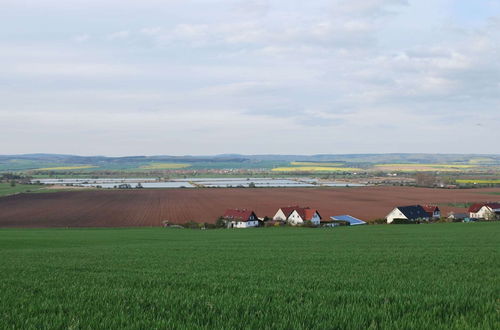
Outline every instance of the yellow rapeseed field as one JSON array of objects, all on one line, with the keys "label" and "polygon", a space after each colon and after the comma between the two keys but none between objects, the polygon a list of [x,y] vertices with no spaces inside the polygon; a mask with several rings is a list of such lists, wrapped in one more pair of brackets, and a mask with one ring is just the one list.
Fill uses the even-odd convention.
[{"label": "yellow rapeseed field", "polygon": [[478,164],[485,163],[494,162],[494,159],[490,158],[475,158],[468,161],[470,162],[468,163],[473,164]]},{"label": "yellow rapeseed field", "polygon": [[66,170],[75,170],[86,169],[95,168],[98,166],[88,165],[80,165],[76,166],[64,166],[54,167],[40,168],[35,170],[42,171],[47,171]]},{"label": "yellow rapeseed field", "polygon": [[191,166],[190,164],[176,163],[151,163],[151,164],[139,167],[142,169],[154,170],[173,169],[179,169],[186,168]]},{"label": "yellow rapeseed field", "polygon": [[454,168],[461,169],[472,168],[477,167],[477,165],[455,164],[399,164],[395,163],[393,164],[377,164],[374,166],[379,167],[394,167],[399,168],[397,167],[406,168]]},{"label": "yellow rapeseed field", "polygon": [[458,172],[469,169],[478,167],[477,165],[455,164],[400,164],[394,163],[392,164],[376,164],[375,168],[379,170],[393,171],[408,172],[422,172],[429,171],[452,172]]},{"label": "yellow rapeseed field", "polygon": [[488,180],[482,179],[477,180],[471,179],[459,179],[455,181],[458,183],[470,183],[475,184],[473,183],[480,184],[500,184],[500,179],[492,179]]},{"label": "yellow rapeseed field", "polygon": [[345,163],[335,162],[324,162],[326,163],[320,162],[291,162],[290,164],[293,166],[310,166],[329,167],[338,167],[343,165]]}]

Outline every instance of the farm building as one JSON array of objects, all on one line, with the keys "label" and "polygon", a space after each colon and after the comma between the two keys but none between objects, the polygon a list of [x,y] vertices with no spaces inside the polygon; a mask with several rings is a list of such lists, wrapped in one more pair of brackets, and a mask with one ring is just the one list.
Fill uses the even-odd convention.
[{"label": "farm building", "polygon": [[332,222],[337,223],[345,223],[351,226],[358,225],[362,225],[366,224],[366,222],[362,220],[356,218],[349,215],[340,215],[336,216],[332,216],[331,218]]},{"label": "farm building", "polygon": [[451,220],[462,220],[469,219],[469,214],[467,213],[460,213],[450,212],[448,215],[448,219]]},{"label": "farm building", "polygon": [[500,203],[477,203],[470,206],[468,210],[470,218],[477,219],[482,219],[489,220],[500,219]]},{"label": "farm building", "polygon": [[302,224],[306,221],[311,221],[315,225],[320,225],[321,220],[321,216],[317,210],[307,207],[291,206],[283,207],[278,210],[274,216],[272,220],[287,222],[292,225]]},{"label": "farm building", "polygon": [[388,223],[392,223],[396,220],[407,220],[411,221],[422,220],[429,220],[429,214],[425,211],[423,207],[419,205],[413,205],[411,206],[400,206],[393,209],[386,217]]},{"label": "farm building", "polygon": [[229,228],[243,228],[258,227],[259,225],[259,221],[254,211],[243,209],[227,209],[223,215],[223,219],[227,221]]},{"label": "farm building", "polygon": [[428,213],[430,219],[439,219],[441,216],[440,210],[438,206],[432,205],[422,205],[423,209]]}]

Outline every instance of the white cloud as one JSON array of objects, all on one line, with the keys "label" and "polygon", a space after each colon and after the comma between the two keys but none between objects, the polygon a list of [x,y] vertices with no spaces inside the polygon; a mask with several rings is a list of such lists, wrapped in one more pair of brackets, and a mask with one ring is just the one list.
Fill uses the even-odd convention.
[{"label": "white cloud", "polygon": [[87,34],[81,34],[73,37],[73,40],[79,43],[83,43],[89,41],[91,37]]},{"label": "white cloud", "polygon": [[119,31],[108,34],[107,39],[112,40],[123,40],[128,38],[130,34],[131,33],[127,30],[121,30],[123,31]]},{"label": "white cloud", "polygon": [[[78,140],[109,139],[111,144],[81,152],[109,154],[160,153],[277,152],[281,153],[376,152],[491,152],[489,141],[499,141],[500,75],[500,16],[474,18],[474,24],[466,24],[458,17],[446,18],[458,5],[447,0],[425,1],[375,0],[263,1],[194,0],[190,1],[85,1],[63,2],[53,0],[27,3],[34,21],[8,21],[8,12],[23,9],[19,2],[9,2],[0,26],[7,31],[23,31],[0,39],[0,129],[7,134],[15,134],[13,126],[4,123],[20,123],[32,133],[7,152],[65,152]],[[19,29],[20,24],[30,26],[41,21],[50,23],[44,31]],[[468,132],[470,122],[483,123],[483,131]],[[250,127],[259,133],[251,136],[234,134]],[[453,143],[457,132],[467,132],[463,143]],[[43,5],[50,8],[43,17],[34,10]],[[289,131],[276,129],[277,124],[287,127]],[[94,24],[88,25],[88,17],[95,17]],[[170,150],[158,150],[165,145],[171,145]],[[61,10],[67,19],[60,22]],[[101,10],[115,6],[115,11]]]}]

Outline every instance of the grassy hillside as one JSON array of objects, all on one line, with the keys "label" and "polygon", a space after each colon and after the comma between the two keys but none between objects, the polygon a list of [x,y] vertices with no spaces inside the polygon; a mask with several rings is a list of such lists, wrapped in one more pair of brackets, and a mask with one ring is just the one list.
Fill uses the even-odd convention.
[{"label": "grassy hillside", "polygon": [[0,183],[0,197],[12,195],[20,193],[54,193],[56,192],[73,190],[69,188],[63,188],[57,189],[51,188],[48,186],[29,184],[16,184],[15,186],[11,186],[10,183]]},{"label": "grassy hillside", "polygon": [[0,197],[14,194],[19,193],[34,191],[35,190],[43,188],[40,186],[21,184],[16,184],[15,186],[11,186],[10,183],[0,183]]},{"label": "grassy hillside", "polygon": [[148,229],[26,230],[0,230],[0,313],[4,326],[15,328],[301,328],[315,329],[338,328],[470,328],[493,329],[498,325],[498,284],[500,223],[476,223],[472,224],[455,224],[380,226],[326,229],[272,228],[267,229],[198,231],[155,228]]},{"label": "grassy hillside", "polygon": [[479,172],[491,171],[496,173],[500,164],[500,155],[463,155],[441,154],[388,154],[318,155],[226,155],[204,156],[139,156],[117,157],[37,154],[30,155],[0,155],[0,172],[11,172],[19,171],[34,174],[46,173],[63,174],[68,172],[81,173],[97,173],[105,171],[137,172],[142,173],[150,171],[184,169],[195,170],[270,170],[277,167],[280,172],[292,171],[323,172],[327,171],[336,172],[340,171],[357,172],[365,170],[380,171],[397,171],[408,172],[429,171],[454,172],[458,171]]}]

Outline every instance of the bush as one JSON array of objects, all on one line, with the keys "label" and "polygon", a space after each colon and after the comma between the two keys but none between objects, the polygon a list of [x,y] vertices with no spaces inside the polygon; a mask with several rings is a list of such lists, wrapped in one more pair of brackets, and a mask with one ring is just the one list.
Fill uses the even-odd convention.
[{"label": "bush", "polygon": [[379,218],[372,221],[368,223],[370,224],[386,224],[387,222],[388,221],[384,218]]},{"label": "bush", "polygon": [[218,227],[214,224],[208,223],[206,223],[204,224],[206,229],[217,229]]},{"label": "bush", "polygon": [[277,227],[281,226],[281,222],[279,221],[271,220],[267,220],[269,221],[264,221],[263,224],[264,227]]},{"label": "bush", "polygon": [[226,221],[223,217],[219,217],[216,222],[215,225],[216,228],[226,228],[227,224],[226,225]]},{"label": "bush", "polygon": [[183,224],[184,229],[185,228],[194,229],[198,229],[200,228],[200,224],[197,224],[199,223],[192,221],[190,221]]},{"label": "bush", "polygon": [[393,224],[415,224],[419,223],[419,222],[406,219],[394,219],[392,223]]},{"label": "bush", "polygon": [[318,226],[312,222],[313,221],[307,220],[301,225],[304,227],[311,228],[315,228]]}]

